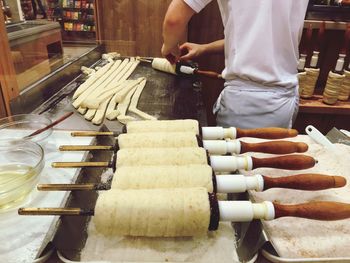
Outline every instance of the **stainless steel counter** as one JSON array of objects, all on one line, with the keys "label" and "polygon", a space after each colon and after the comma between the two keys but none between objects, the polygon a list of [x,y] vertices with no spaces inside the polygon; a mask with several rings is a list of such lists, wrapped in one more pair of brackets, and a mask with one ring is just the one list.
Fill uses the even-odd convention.
[{"label": "stainless steel counter", "polygon": [[[198,80],[194,77],[181,77],[153,70],[150,65],[141,63],[137,68],[130,78],[134,79],[142,76],[147,78],[147,83],[141,96],[138,104],[138,108],[160,119],[179,119],[190,118],[199,120],[202,125],[206,125],[206,116],[204,106],[202,102],[200,86]],[[83,116],[78,113],[71,104],[72,100],[71,96],[82,80],[82,76],[80,75],[64,87],[33,111],[31,113],[39,113],[46,109],[49,109],[43,113],[54,121],[67,112],[74,111],[75,114],[54,128],[56,129],[67,130],[99,130],[100,126],[93,125],[90,121],[86,121]],[[104,123],[111,131],[121,132],[123,126],[117,121],[111,121],[105,120]],[[51,108],[49,104],[55,104]]]},{"label": "stainless steel counter", "polygon": [[53,30],[60,32],[60,25],[58,22],[40,21],[26,21],[24,22],[16,23],[5,26],[7,31],[11,47],[31,41],[36,40],[38,34],[45,34],[46,31],[48,34],[52,34]]}]

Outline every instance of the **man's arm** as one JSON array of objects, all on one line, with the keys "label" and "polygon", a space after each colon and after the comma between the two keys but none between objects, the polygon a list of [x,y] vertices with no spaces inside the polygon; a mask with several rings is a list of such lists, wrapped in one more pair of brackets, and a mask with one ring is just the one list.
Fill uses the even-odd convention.
[{"label": "man's arm", "polygon": [[208,54],[224,53],[224,39],[222,39],[206,44],[202,44],[188,43],[190,42],[185,43],[180,46],[180,49],[182,53],[186,52],[186,54],[180,57],[180,60],[191,60],[198,57]]},{"label": "man's arm", "polygon": [[162,55],[168,59],[171,63],[175,63],[179,59],[180,55],[180,50],[178,45],[186,31],[187,26],[190,19],[196,12],[190,7],[182,0],[173,0],[169,6],[163,24],[163,37],[164,43],[162,49]]}]

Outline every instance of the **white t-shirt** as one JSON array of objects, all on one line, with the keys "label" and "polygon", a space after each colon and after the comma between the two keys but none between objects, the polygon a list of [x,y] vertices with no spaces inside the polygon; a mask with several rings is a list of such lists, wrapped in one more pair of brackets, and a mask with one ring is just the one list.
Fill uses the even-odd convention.
[{"label": "white t-shirt", "polygon": [[[297,65],[299,56],[298,47],[302,32],[308,0],[217,0],[219,5],[224,27],[225,41],[225,68],[222,74],[224,78],[228,81],[238,78],[251,81],[258,82],[266,86],[275,86],[292,87],[297,85]],[[184,0],[196,13],[200,12],[211,0]]]}]

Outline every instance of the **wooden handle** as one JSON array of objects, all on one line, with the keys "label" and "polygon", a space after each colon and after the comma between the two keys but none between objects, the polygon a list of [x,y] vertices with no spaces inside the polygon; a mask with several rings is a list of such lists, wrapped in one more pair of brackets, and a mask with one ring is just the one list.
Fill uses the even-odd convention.
[{"label": "wooden handle", "polygon": [[302,204],[290,205],[284,205],[273,203],[275,210],[275,218],[286,217],[292,216],[293,217],[298,217],[310,219],[331,221],[332,220],[338,220],[350,218],[350,204],[336,202],[316,201],[314,202],[306,203]]},{"label": "wooden handle", "polygon": [[222,79],[222,75],[216,72],[210,71],[196,70],[195,72],[196,74],[212,78],[221,79]]},{"label": "wooden handle", "polygon": [[70,112],[66,114],[57,120],[53,122],[49,125],[30,134],[24,137],[30,137],[41,133],[51,128],[60,123],[72,115],[73,115],[74,112]]},{"label": "wooden handle", "polygon": [[261,128],[245,130],[237,128],[236,127],[237,133],[237,138],[244,137],[251,137],[267,139],[280,139],[294,137],[298,135],[298,131],[294,129],[289,129],[272,127],[270,128]]},{"label": "wooden handle", "polygon": [[18,214],[21,215],[58,215],[75,216],[79,216],[81,215],[86,216],[90,216],[94,215],[94,210],[89,209],[73,208],[19,208],[18,210]]},{"label": "wooden handle", "polygon": [[36,188],[40,191],[81,191],[100,190],[108,190],[110,189],[110,185],[101,183],[102,184],[96,184],[89,183],[85,184],[38,184]]},{"label": "wooden handle", "polygon": [[305,152],[308,150],[308,146],[306,143],[298,142],[278,141],[274,141],[258,143],[246,143],[241,141],[241,153],[250,152],[258,152],[276,154],[285,154],[294,153],[299,152],[297,153]]},{"label": "wooden handle", "polygon": [[86,151],[103,150],[109,150],[107,151],[115,150],[115,147],[111,146],[93,145],[63,145],[59,147],[60,152],[61,151]]},{"label": "wooden handle", "polygon": [[53,162],[51,166],[54,168],[74,168],[91,167],[111,167],[111,164],[108,162]]},{"label": "wooden handle", "polygon": [[71,136],[76,137],[82,137],[99,136],[115,136],[117,135],[113,132],[103,132],[87,131],[82,131],[78,132],[73,132],[72,131]]},{"label": "wooden handle", "polygon": [[318,174],[299,174],[297,175],[288,176],[282,177],[274,178],[263,176],[264,180],[264,190],[272,188],[283,188],[303,190],[321,190],[333,188],[337,188],[342,187],[346,185],[346,178],[339,176],[333,176]]},{"label": "wooden handle", "polygon": [[305,155],[285,155],[287,156],[283,156],[268,158],[258,158],[252,157],[253,163],[253,169],[259,168],[262,167],[267,167],[280,169],[295,170],[300,170],[307,169],[312,167],[316,164],[316,160],[313,158],[309,156]]}]

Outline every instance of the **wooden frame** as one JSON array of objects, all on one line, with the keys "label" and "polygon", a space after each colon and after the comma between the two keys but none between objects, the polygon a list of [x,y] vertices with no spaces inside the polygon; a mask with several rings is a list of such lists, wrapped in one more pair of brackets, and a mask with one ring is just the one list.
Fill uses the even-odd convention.
[{"label": "wooden frame", "polygon": [[1,52],[0,61],[0,80],[2,96],[4,98],[0,98],[0,103],[1,105],[3,100],[4,104],[4,107],[0,106],[0,108],[6,108],[6,115],[11,115],[10,100],[18,96],[19,94],[19,90],[17,81],[16,77],[16,73],[13,62],[6,29],[4,21],[3,11],[0,11],[0,48]]}]

